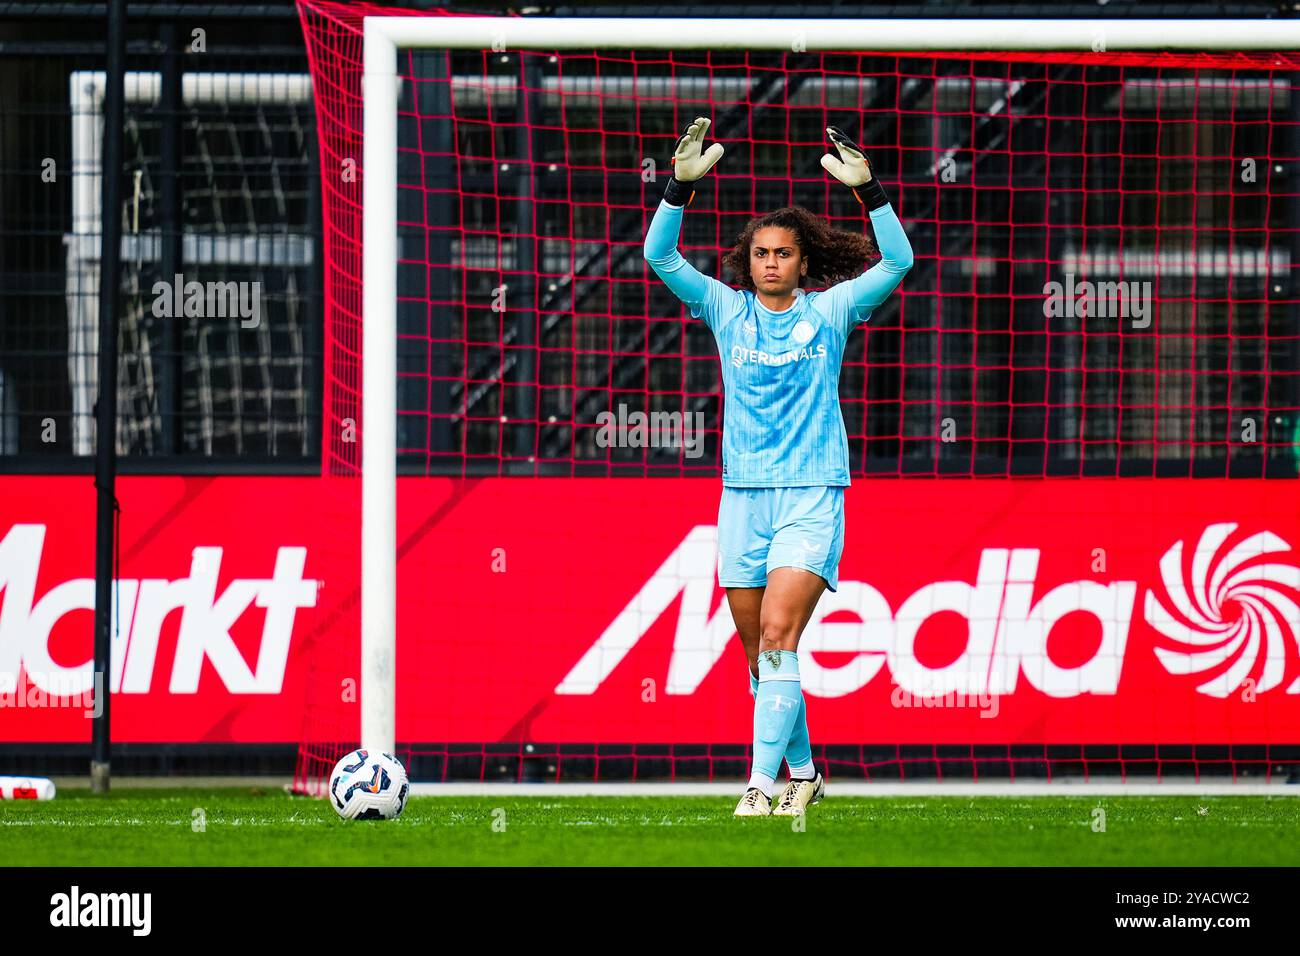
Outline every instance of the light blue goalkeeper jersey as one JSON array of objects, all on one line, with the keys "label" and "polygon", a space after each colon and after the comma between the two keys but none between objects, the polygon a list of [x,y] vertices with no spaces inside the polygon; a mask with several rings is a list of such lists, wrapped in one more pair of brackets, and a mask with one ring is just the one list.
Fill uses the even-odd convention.
[{"label": "light blue goalkeeper jersey", "polygon": [[713,332],[722,362],[724,389],[723,484],[734,487],[849,486],[847,437],[838,394],[838,382],[844,348],[851,329],[887,299],[913,264],[911,245],[890,204],[870,211],[882,260],[861,275],[819,292],[795,291],[795,304],[777,313],[760,304],[754,292],[737,290],[699,272],[682,257],[676,247],[684,209],[661,200],[645,239],[644,256],[663,281]]}]

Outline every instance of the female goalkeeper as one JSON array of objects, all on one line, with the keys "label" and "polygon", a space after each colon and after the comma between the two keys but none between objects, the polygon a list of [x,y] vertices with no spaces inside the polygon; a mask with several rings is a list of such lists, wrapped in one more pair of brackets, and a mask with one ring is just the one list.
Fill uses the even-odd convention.
[{"label": "female goalkeeper", "polygon": [[[824,795],[824,781],[813,765],[797,658],[798,641],[825,587],[836,590],[844,530],[843,493],[850,483],[846,432],[838,400],[838,380],[845,343],[852,328],[886,300],[912,265],[911,246],[862,150],[834,126],[826,130],[840,157],[822,155],[823,167],[852,190],[871,218],[882,260],[864,273],[861,268],[876,246],[866,236],[833,228],[827,221],[796,205],[750,220],[724,262],[739,278],[738,290],[694,270],[676,249],[683,213],[699,182],[724,154],[720,143],[701,150],[710,119],[697,117],[678,142],[672,162],[674,173],[651,223],[644,245],[645,258],[663,281],[713,332],[722,362],[725,402],[723,441],[723,488],[719,511],[719,576],[749,662],[751,693],[755,694],[753,761],[749,784],[735,815],[799,814]],[[783,756],[791,778],[773,807],[772,790]],[[828,286],[824,291],[804,292],[804,283]]]}]

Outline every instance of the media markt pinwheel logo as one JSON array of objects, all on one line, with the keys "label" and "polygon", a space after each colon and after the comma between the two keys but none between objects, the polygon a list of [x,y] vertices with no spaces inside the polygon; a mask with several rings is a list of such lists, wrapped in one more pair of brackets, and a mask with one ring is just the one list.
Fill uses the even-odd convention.
[{"label": "media markt pinwheel logo", "polygon": [[[1154,652],[1169,674],[1207,677],[1196,689],[1209,696],[1224,698],[1252,684],[1259,694],[1277,688],[1284,679],[1288,662],[1300,649],[1300,570],[1294,553],[1287,554],[1286,563],[1276,557],[1280,552],[1292,552],[1290,544],[1269,531],[1253,534],[1229,546],[1228,542],[1238,527],[1234,522],[1209,525],[1199,539],[1188,569],[1180,540],[1161,557],[1160,574],[1169,605],[1157,597],[1155,588],[1147,590],[1145,608],[1146,622],[1166,640]],[[1286,694],[1300,694],[1300,676],[1287,687]]]}]

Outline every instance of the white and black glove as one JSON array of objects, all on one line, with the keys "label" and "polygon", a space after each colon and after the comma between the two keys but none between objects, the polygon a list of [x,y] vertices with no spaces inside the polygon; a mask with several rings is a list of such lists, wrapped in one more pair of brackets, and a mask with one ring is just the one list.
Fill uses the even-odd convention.
[{"label": "white and black glove", "polygon": [[825,153],[821,158],[821,165],[834,177],[852,189],[856,198],[869,211],[887,204],[888,199],[878,180],[873,176],[868,159],[862,149],[837,127],[827,126],[826,131],[840,158]]},{"label": "white and black glove", "polygon": [[698,116],[688,127],[678,142],[672,159],[673,175],[665,191],[664,198],[670,205],[686,206],[694,195],[694,183],[703,177],[722,157],[725,151],[721,144],[715,143],[706,150],[702,149],[704,137],[711,124],[711,119]]}]

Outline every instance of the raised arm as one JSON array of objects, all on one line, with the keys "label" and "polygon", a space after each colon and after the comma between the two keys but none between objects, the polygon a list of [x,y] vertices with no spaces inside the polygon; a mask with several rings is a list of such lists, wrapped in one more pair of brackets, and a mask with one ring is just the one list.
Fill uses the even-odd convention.
[{"label": "raised arm", "polygon": [[694,194],[695,182],[705,175],[723,155],[723,147],[716,143],[706,151],[701,150],[704,135],[711,121],[701,116],[690,125],[679,141],[672,160],[674,174],[654,215],[644,243],[644,256],[655,272],[674,294],[689,307],[693,317],[704,319],[711,328],[721,311],[722,301],[726,294],[733,291],[718,281],[702,274],[682,257],[677,247],[684,211]]},{"label": "raised arm", "polygon": [[882,257],[881,261],[859,276],[836,287],[853,314],[849,316],[849,325],[866,319],[872,311],[886,300],[913,264],[913,255],[909,240],[878,179],[873,176],[868,160],[862,150],[839,129],[833,126],[826,129],[839,154],[839,159],[825,153],[821,161],[826,170],[851,188],[871,219],[877,245]]},{"label": "raised arm", "polygon": [[657,208],[646,236],[644,247],[644,257],[658,276],[679,299],[690,307],[693,315],[699,318],[709,291],[708,278],[693,267],[679,252],[677,245],[685,206],[671,205],[665,197]]},{"label": "raised arm", "polygon": [[900,283],[913,264],[912,247],[891,205],[887,203],[869,211],[882,260],[848,283],[849,298],[858,313],[856,321],[865,320],[870,312],[882,304]]}]

